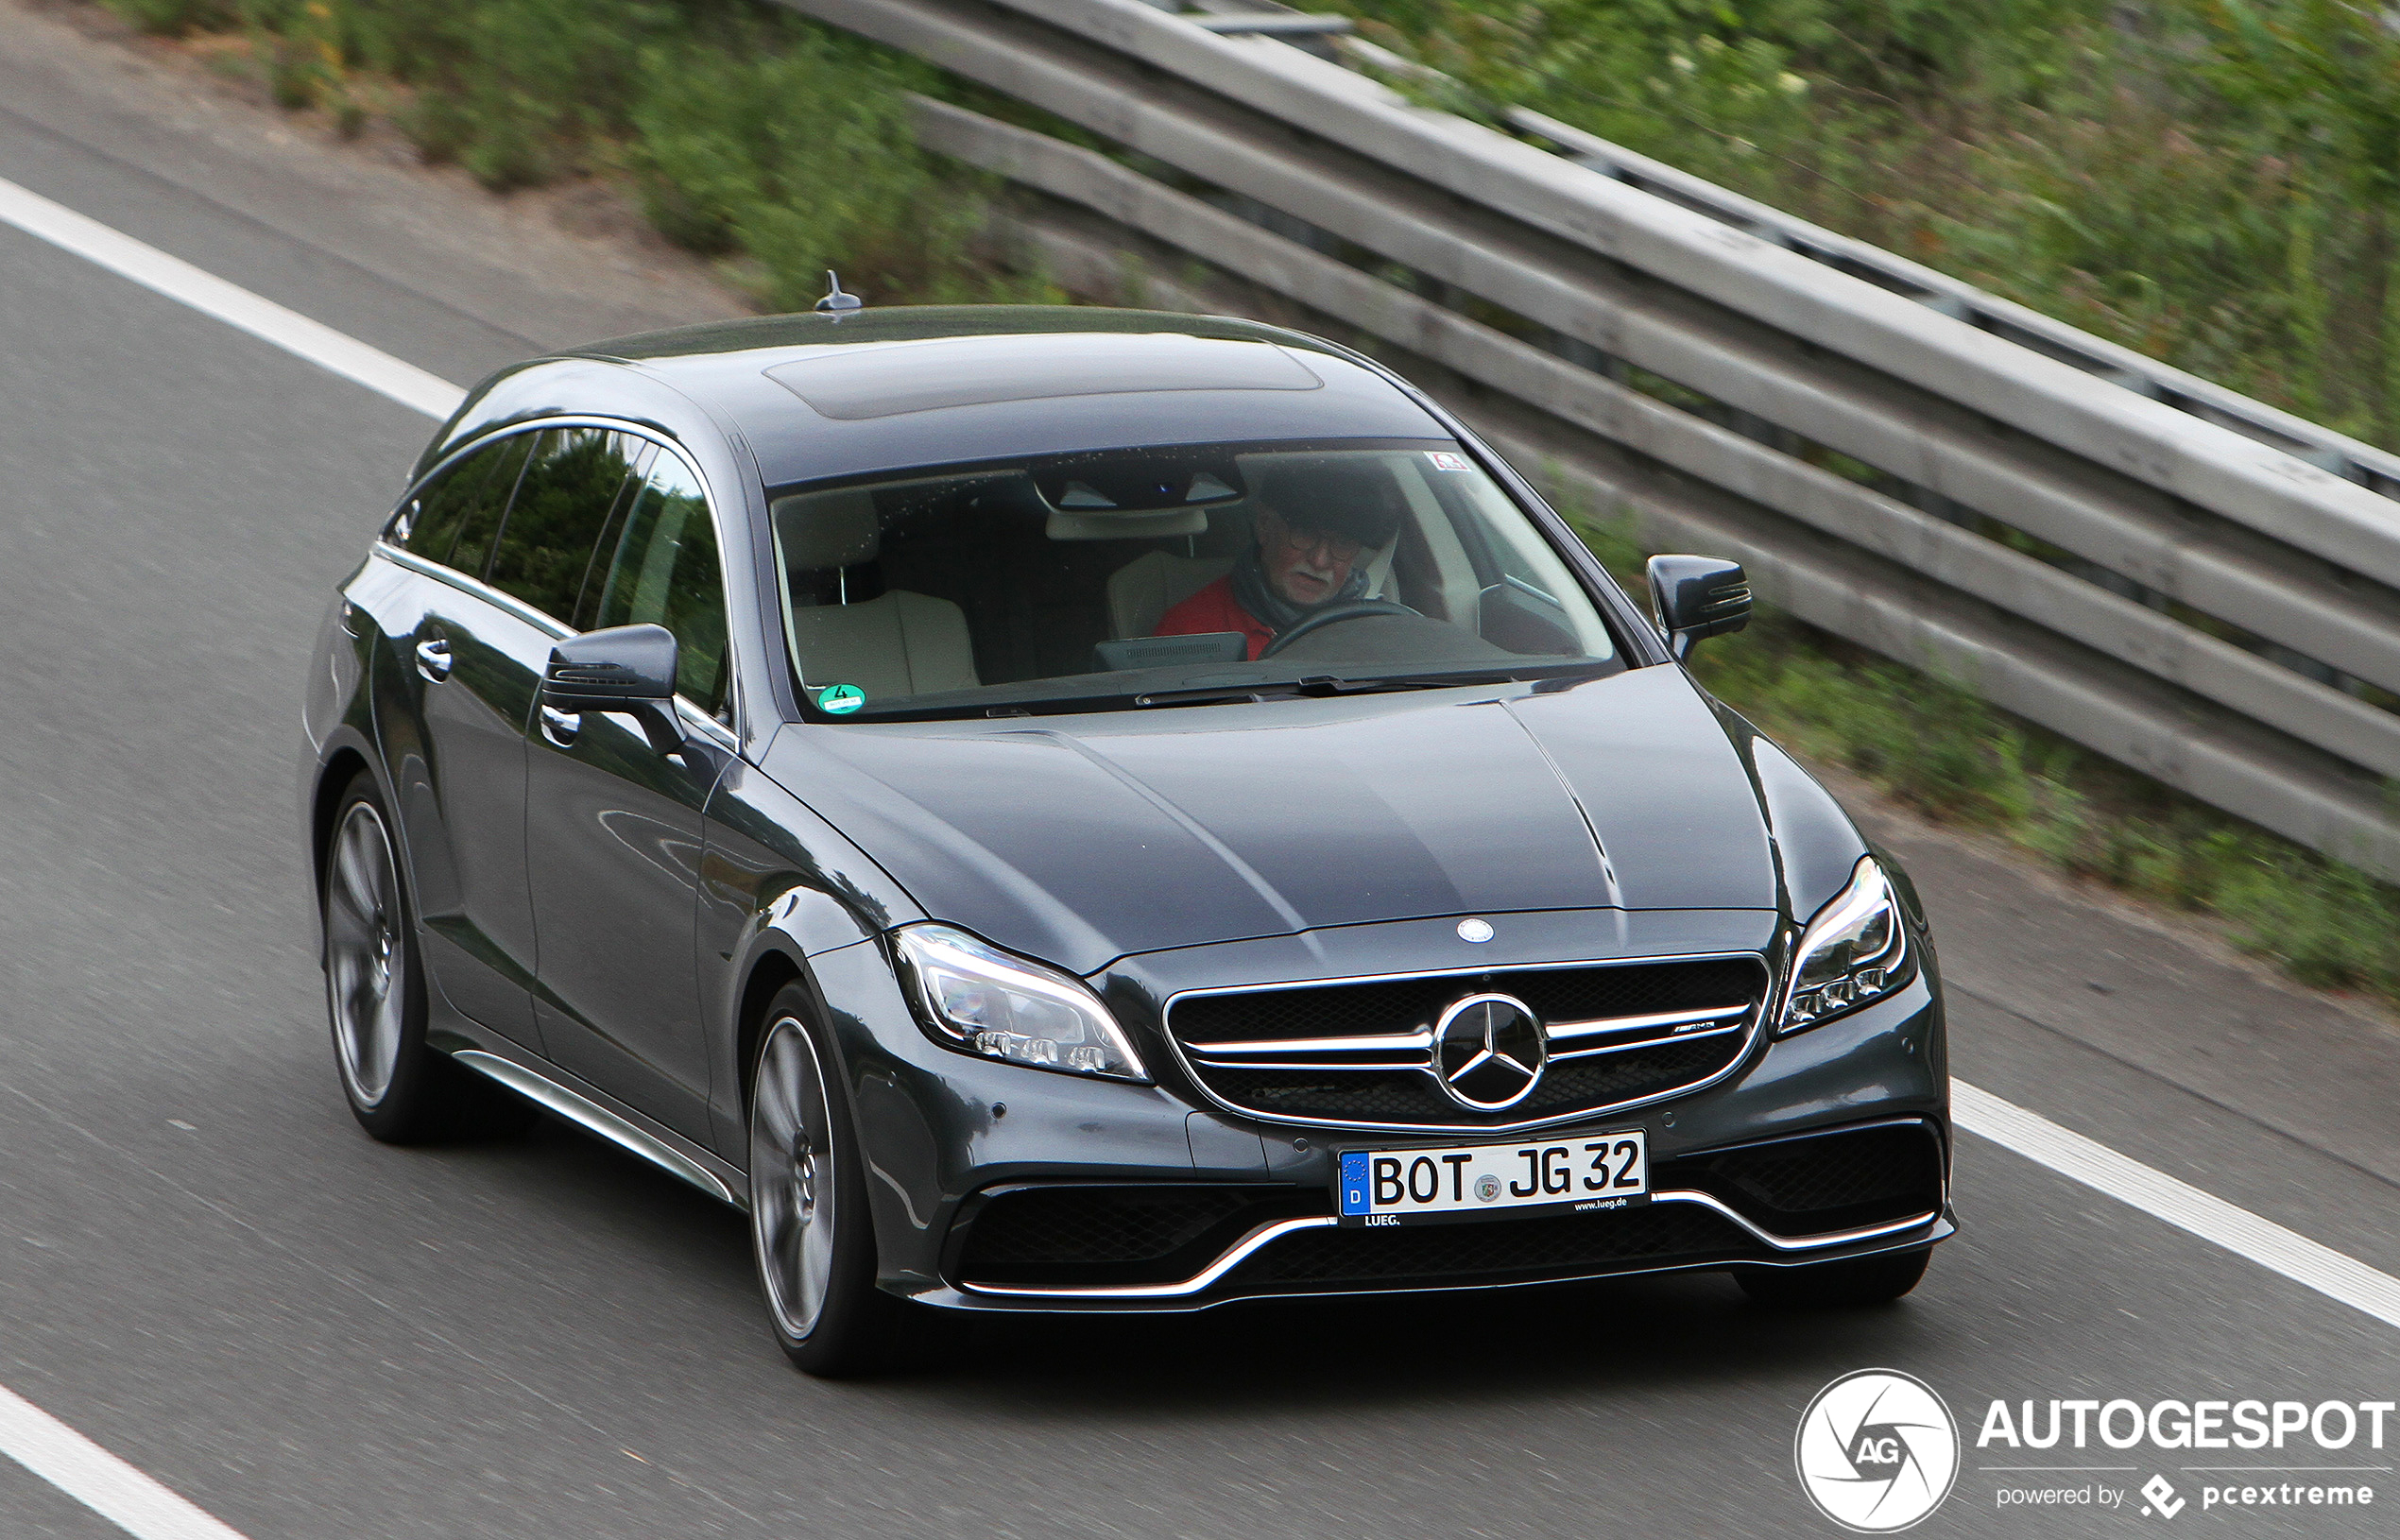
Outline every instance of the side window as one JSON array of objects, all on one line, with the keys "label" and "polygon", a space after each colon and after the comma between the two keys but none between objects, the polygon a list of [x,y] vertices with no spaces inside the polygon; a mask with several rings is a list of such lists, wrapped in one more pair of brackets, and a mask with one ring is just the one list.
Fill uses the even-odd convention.
[{"label": "side window", "polygon": [[493,552],[489,581],[495,588],[562,622],[573,622],[598,539],[626,483],[633,455],[645,445],[630,436],[589,427],[543,431],[525,469]]},{"label": "side window", "polygon": [[474,577],[482,577],[490,546],[524,464],[535,435],[516,434],[485,452],[492,456],[492,469],[470,495],[460,500],[455,539],[442,556],[431,550],[420,553]]},{"label": "side window", "polygon": [[397,515],[386,536],[388,540],[417,556],[446,564],[464,515],[492,473],[506,446],[494,443],[465,455],[429,480]]},{"label": "side window", "polygon": [[712,522],[698,482],[677,456],[660,453],[647,474],[642,477],[593,563],[591,581],[598,599],[590,605],[590,628],[648,623],[665,625],[678,641],[678,692],[719,718],[727,714],[728,676],[727,618]]}]

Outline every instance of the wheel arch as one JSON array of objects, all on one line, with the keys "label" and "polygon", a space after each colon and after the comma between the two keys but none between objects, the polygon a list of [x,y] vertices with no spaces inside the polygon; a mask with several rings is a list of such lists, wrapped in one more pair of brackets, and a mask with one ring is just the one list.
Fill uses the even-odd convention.
[{"label": "wheel arch", "polygon": [[[755,960],[742,988],[735,1018],[735,1069],[738,1076],[738,1097],[734,1109],[737,1120],[747,1121],[757,1052],[765,1029],[768,1006],[780,990],[791,983],[809,984],[809,973],[799,957],[772,946]],[[809,990],[814,1007],[816,991],[813,986]]]},{"label": "wheel arch", "polygon": [[323,905],[326,859],[342,794],[360,772],[372,770],[366,754],[354,746],[346,744],[333,751],[320,768],[312,797],[310,847],[312,884],[319,909]]}]

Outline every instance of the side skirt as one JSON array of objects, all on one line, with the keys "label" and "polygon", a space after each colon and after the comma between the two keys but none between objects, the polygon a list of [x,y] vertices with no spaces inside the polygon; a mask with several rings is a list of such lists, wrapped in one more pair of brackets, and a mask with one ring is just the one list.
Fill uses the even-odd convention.
[{"label": "side skirt", "polygon": [[731,1168],[668,1131],[612,1109],[519,1061],[475,1048],[462,1048],[451,1052],[455,1060],[605,1139],[646,1160],[732,1207],[747,1211],[746,1185]]}]

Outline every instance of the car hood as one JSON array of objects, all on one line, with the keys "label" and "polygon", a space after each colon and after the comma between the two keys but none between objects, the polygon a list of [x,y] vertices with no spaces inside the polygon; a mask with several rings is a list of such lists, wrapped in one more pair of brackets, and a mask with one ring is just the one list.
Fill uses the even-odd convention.
[{"label": "car hood", "polygon": [[770,744],[764,770],[866,849],[934,917],[969,928],[999,945],[1089,974],[1123,954],[1356,924],[1456,915],[1572,909],[1779,909],[1781,890],[1762,797],[1740,740],[1679,669],[1654,666],[1555,690],[1519,686],[999,721],[788,726]]}]

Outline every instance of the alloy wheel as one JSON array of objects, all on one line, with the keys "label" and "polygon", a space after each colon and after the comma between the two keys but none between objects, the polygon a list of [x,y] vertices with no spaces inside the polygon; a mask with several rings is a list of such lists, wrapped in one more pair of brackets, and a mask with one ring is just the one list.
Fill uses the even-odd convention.
[{"label": "alloy wheel", "polygon": [[754,1083],[750,1125],[749,1164],[754,1244],[770,1308],[785,1336],[795,1341],[808,1337],[823,1313],[832,1280],[837,1188],[830,1108],[820,1063],[811,1036],[796,1018],[785,1017],[771,1024],[762,1049]]},{"label": "alloy wheel", "polygon": [[352,1099],[363,1108],[376,1108],[389,1092],[397,1069],[403,1030],[403,941],[395,859],[386,824],[373,806],[364,800],[351,804],[333,840],[326,883],[326,926],[329,1000],[340,1069]]}]

